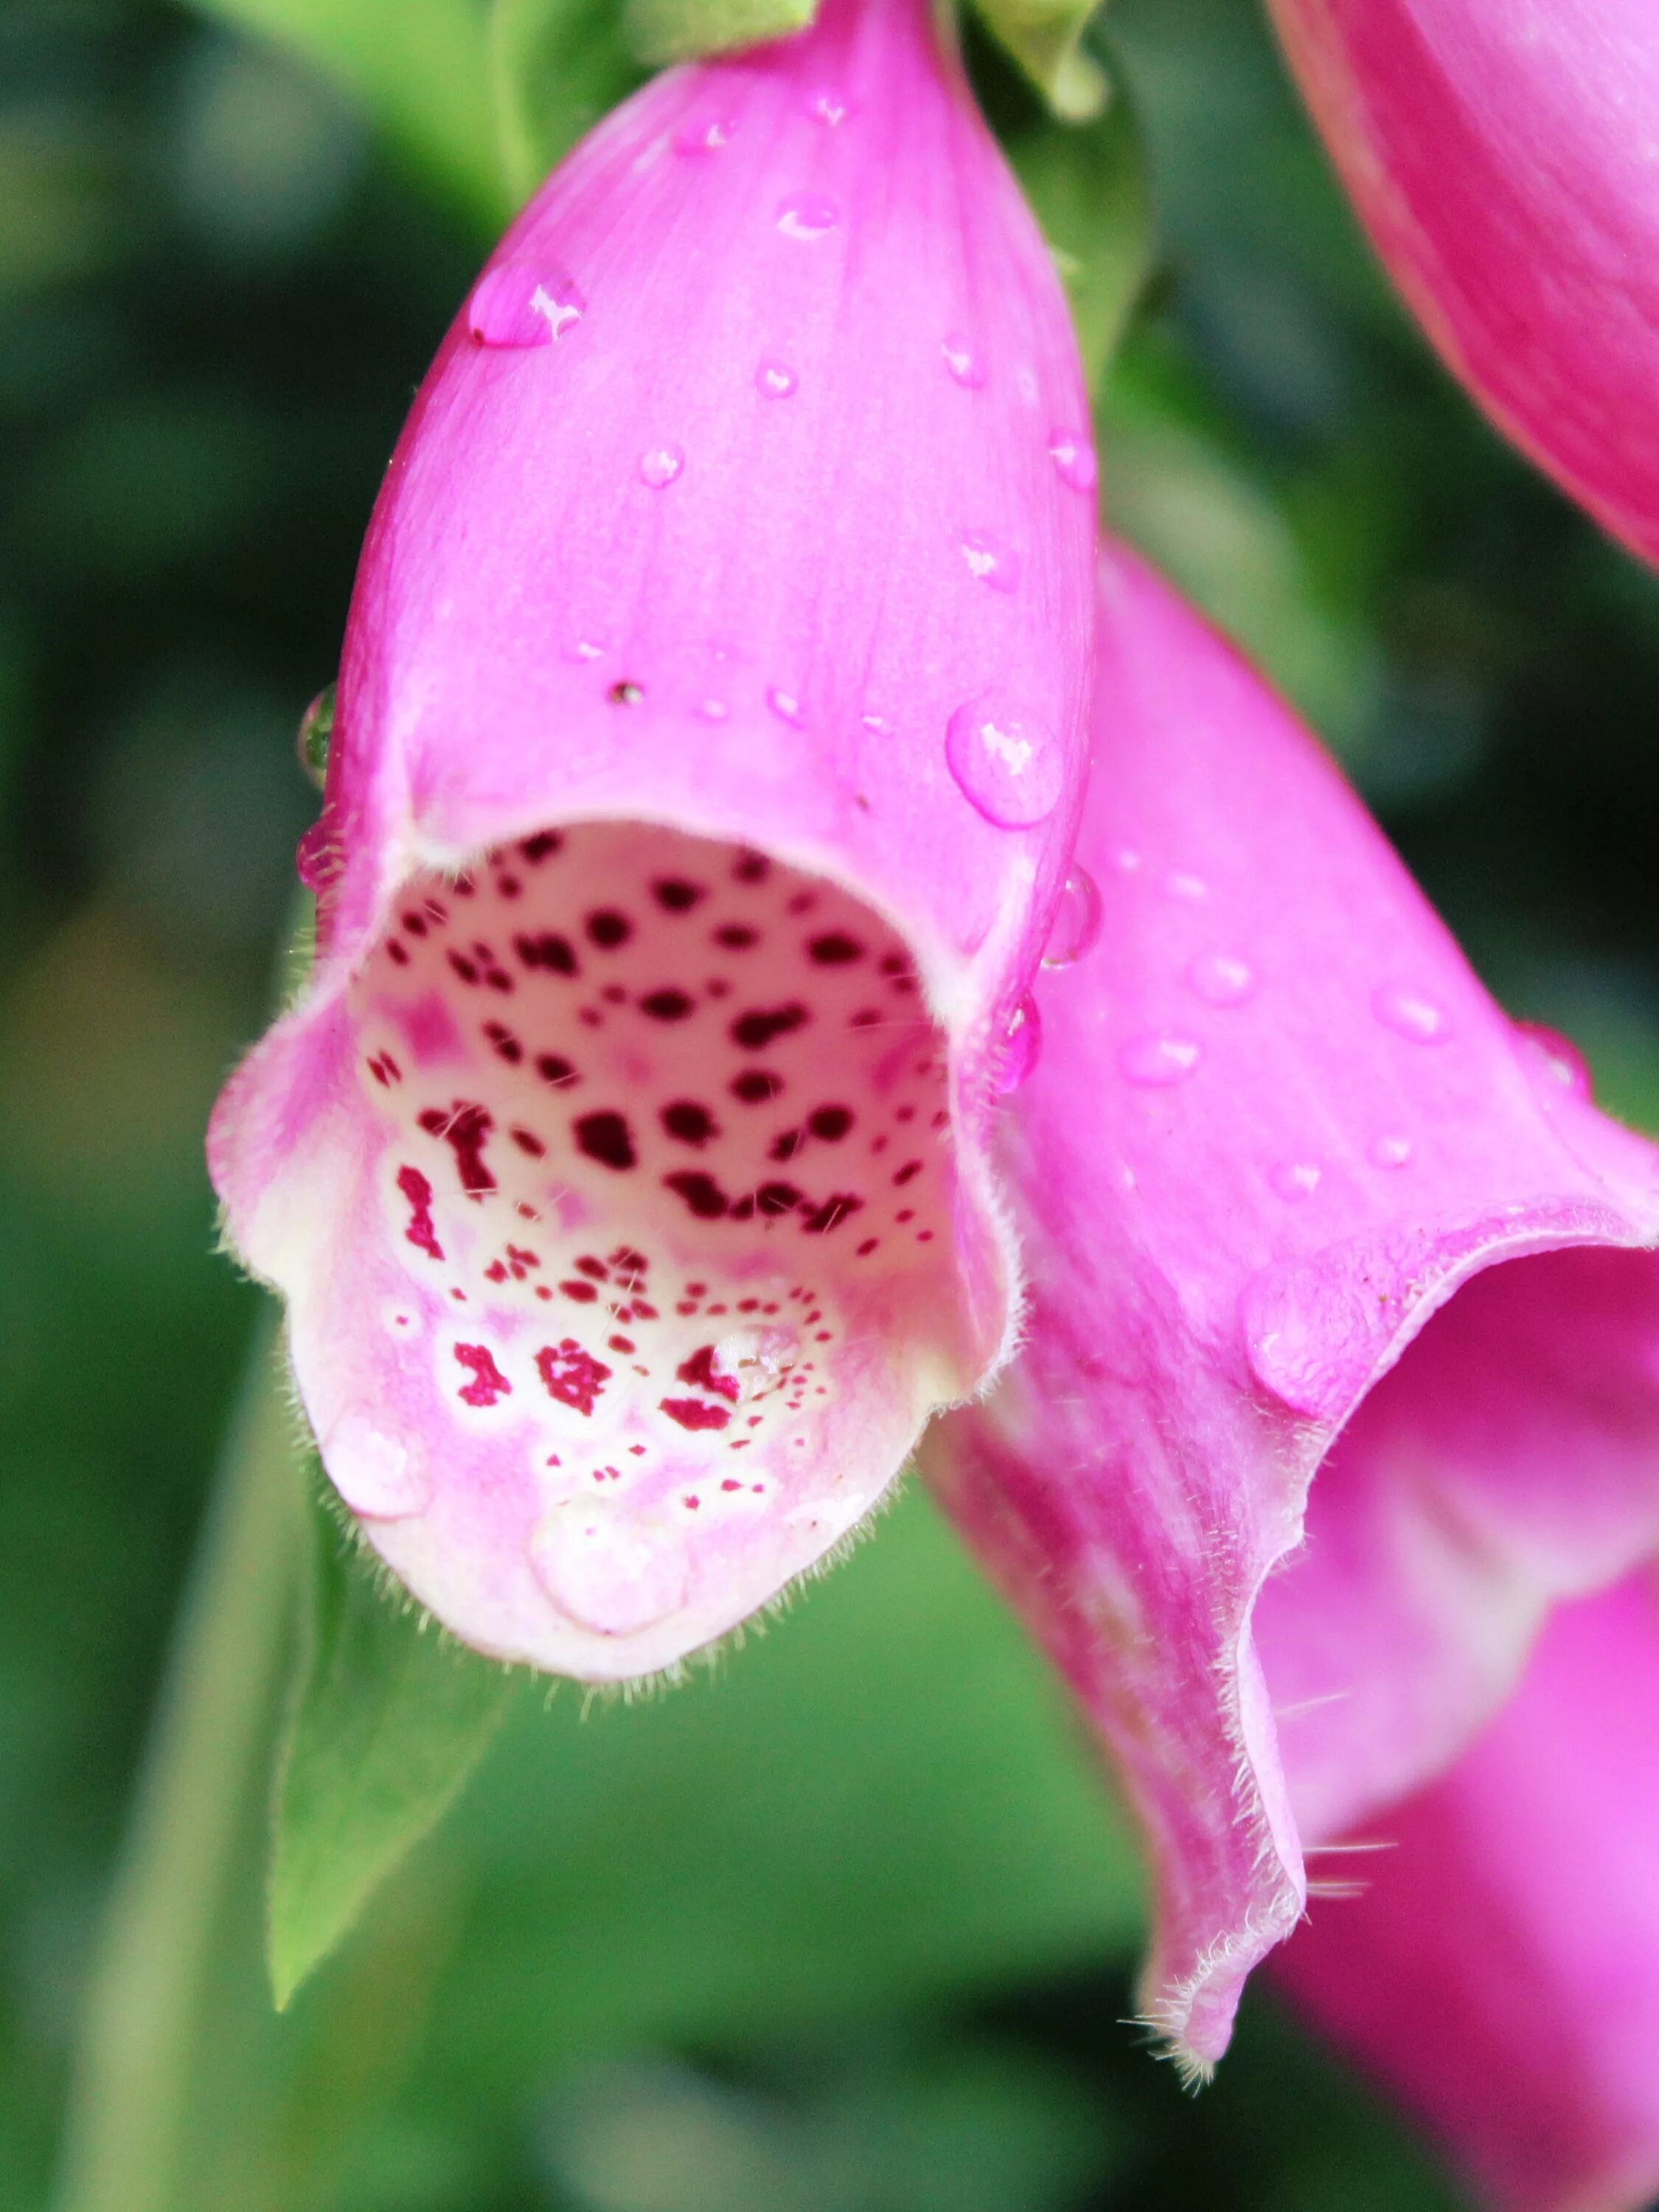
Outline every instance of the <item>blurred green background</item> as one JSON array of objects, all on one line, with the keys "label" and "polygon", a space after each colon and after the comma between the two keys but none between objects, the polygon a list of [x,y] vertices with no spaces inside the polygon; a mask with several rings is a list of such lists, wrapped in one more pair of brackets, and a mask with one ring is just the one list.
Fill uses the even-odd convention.
[{"label": "blurred green background", "polygon": [[[173,1613],[260,1301],[217,1256],[199,1133],[222,1073],[260,1024],[295,841],[315,803],[294,761],[294,726],[336,662],[358,538],[409,397],[551,113],[567,131],[627,82],[603,33],[570,58],[533,4],[448,0],[250,2],[210,17],[135,0],[5,0],[0,20],[0,2212],[48,2205],[77,2021]],[[1188,2100],[1127,2027],[1140,1911],[1133,1848],[1066,1711],[919,1496],[908,1496],[852,1562],[672,1698],[629,1706],[526,1692],[460,1806],[285,2016],[270,2013],[259,1954],[264,1804],[253,1791],[222,1895],[200,1898],[202,1955],[179,2212],[1445,2212],[1459,2200],[1390,2119],[1255,1995],[1217,2086]],[[1654,901],[1659,589],[1498,445],[1430,360],[1368,262],[1248,0],[1114,0],[1109,31],[1144,126],[1157,227],[1153,270],[1100,407],[1110,511],[1278,676],[1335,747],[1511,1010],[1575,1032],[1616,1111],[1659,1122],[1659,908]],[[1024,97],[981,55],[995,112],[1029,132]],[[234,16],[292,32],[283,49]]]}]

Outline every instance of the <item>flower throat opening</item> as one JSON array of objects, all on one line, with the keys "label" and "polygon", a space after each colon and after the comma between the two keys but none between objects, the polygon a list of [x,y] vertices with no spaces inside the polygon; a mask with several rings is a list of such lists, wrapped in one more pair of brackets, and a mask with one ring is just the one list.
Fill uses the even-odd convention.
[{"label": "flower throat opening", "polygon": [[[431,1419],[391,1424],[383,1407],[352,1406],[321,1438],[331,1475],[420,1595],[424,1540],[386,1525],[455,1520],[461,1487],[483,1482],[515,1528],[542,1602],[589,1638],[629,1638],[687,1613],[716,1635],[843,1534],[891,1480],[930,1407],[963,1389],[944,1051],[903,940],[848,892],[751,852],[635,823],[597,823],[529,836],[455,879],[433,872],[410,884],[349,1001],[359,1093],[377,1148],[384,1343],[447,1419],[434,1454]],[[477,1641],[552,1666],[569,1663],[557,1634],[500,1634],[501,1605]]]}]

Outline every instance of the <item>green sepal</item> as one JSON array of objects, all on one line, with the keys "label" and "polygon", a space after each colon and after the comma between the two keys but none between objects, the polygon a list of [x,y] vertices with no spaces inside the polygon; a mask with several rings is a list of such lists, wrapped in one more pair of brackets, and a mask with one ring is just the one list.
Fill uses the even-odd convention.
[{"label": "green sepal", "polygon": [[509,1670],[459,1645],[397,1588],[339,1515],[313,1457],[310,1480],[311,1578],[290,1710],[276,1768],[266,1948],[271,1986],[279,2009],[346,1934],[374,1891],[449,1807],[503,1720],[518,1683]]},{"label": "green sepal", "polygon": [[1000,44],[1017,63],[1054,114],[1070,124],[1085,123],[1101,114],[1109,104],[1111,86],[1106,72],[1082,43],[1099,0],[977,0],[978,12]]},{"label": "green sepal", "polygon": [[638,86],[645,75],[625,33],[621,0],[493,0],[488,32],[491,83],[499,154],[505,178],[515,204],[525,199],[588,130]]},{"label": "green sepal", "polygon": [[739,49],[796,33],[811,26],[817,11],[817,0],[623,0],[629,40],[641,63],[659,65]]}]

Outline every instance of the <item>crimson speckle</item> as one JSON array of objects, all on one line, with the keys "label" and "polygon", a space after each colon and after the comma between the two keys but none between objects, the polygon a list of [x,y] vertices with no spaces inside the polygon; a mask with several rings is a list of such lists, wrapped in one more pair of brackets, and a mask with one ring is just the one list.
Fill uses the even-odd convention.
[{"label": "crimson speckle", "polygon": [[857,1196],[847,1194],[836,1194],[820,1206],[809,1211],[804,1218],[803,1225],[809,1233],[823,1234],[834,1229],[842,1221],[862,1208],[862,1201]]},{"label": "crimson speckle", "polygon": [[520,843],[519,851],[526,861],[534,865],[561,851],[564,841],[560,833],[550,830],[537,833]]},{"label": "crimson speckle", "polygon": [[817,936],[809,942],[808,950],[811,959],[819,965],[846,965],[863,957],[866,948],[860,942],[844,932],[830,932]]},{"label": "crimson speckle", "polygon": [[485,1346],[458,1344],[453,1347],[455,1358],[474,1378],[460,1389],[459,1395],[465,1403],[482,1407],[494,1405],[501,1397],[512,1394],[512,1384],[501,1371],[490,1351]]},{"label": "crimson speckle", "polygon": [[730,1086],[732,1095],[743,1103],[752,1104],[767,1102],[779,1095],[784,1088],[782,1078],[768,1071],[747,1070],[735,1078]]},{"label": "crimson speckle", "polygon": [[537,1073],[546,1081],[556,1087],[566,1087],[576,1080],[576,1070],[569,1060],[558,1054],[547,1053],[538,1055],[535,1063]]},{"label": "crimson speckle", "polygon": [[699,902],[706,894],[704,888],[682,878],[656,878],[652,886],[653,896],[665,910],[677,913],[687,911]]},{"label": "crimson speckle", "polygon": [[735,1018],[730,1028],[733,1041],[744,1049],[760,1049],[779,1037],[799,1030],[810,1018],[807,1008],[796,1000],[775,1008],[750,1010]]},{"label": "crimson speckle", "polygon": [[556,1346],[544,1346],[534,1354],[535,1364],[549,1394],[553,1399],[590,1417],[605,1382],[611,1379],[613,1370],[591,1356],[575,1340],[567,1337]]},{"label": "crimson speckle", "polygon": [[481,1104],[457,1101],[448,1114],[428,1109],[418,1116],[419,1126],[428,1133],[441,1138],[453,1151],[462,1190],[475,1200],[498,1188],[495,1176],[483,1158],[484,1145],[495,1125],[492,1117]]},{"label": "crimson speckle", "polygon": [[690,1431],[721,1430],[728,1425],[731,1416],[727,1407],[697,1400],[663,1398],[659,1402],[659,1409],[683,1428]]},{"label": "crimson speckle", "polygon": [[688,1017],[693,1011],[693,1001],[685,993],[677,988],[665,988],[644,995],[640,1001],[641,1009],[653,1019],[666,1023],[678,1022]]},{"label": "crimson speckle", "polygon": [[716,1346],[706,1343],[678,1366],[677,1379],[735,1403],[740,1395],[736,1377],[718,1371],[714,1365]]},{"label": "crimson speckle", "polygon": [[514,949],[523,966],[573,977],[579,971],[575,953],[568,939],[561,933],[547,932],[537,933],[518,933],[514,938]]},{"label": "crimson speckle", "polygon": [[752,927],[739,924],[728,924],[717,928],[714,933],[714,941],[723,948],[733,950],[743,950],[751,948],[757,941],[759,933]]},{"label": "crimson speckle", "polygon": [[636,1157],[629,1123],[621,1113],[603,1109],[580,1117],[572,1125],[580,1152],[616,1171],[629,1170],[635,1164]]},{"label": "crimson speckle", "polygon": [[674,1101],[662,1109],[660,1119],[666,1133],[678,1140],[696,1147],[701,1147],[719,1133],[718,1126],[708,1108],[694,1101]]},{"label": "crimson speckle", "polygon": [[626,944],[633,936],[633,925],[626,915],[613,908],[600,908],[589,913],[586,918],[585,927],[590,941],[599,949],[614,950]]},{"label": "crimson speckle", "polygon": [[854,1117],[850,1110],[843,1105],[828,1104],[814,1109],[808,1118],[807,1126],[813,1136],[828,1142],[836,1142],[843,1139],[853,1124]]},{"label": "crimson speckle", "polygon": [[665,1187],[673,1191],[683,1199],[694,1217],[702,1219],[717,1219],[727,1212],[730,1201],[713,1177],[701,1171],[680,1170],[663,1178]]},{"label": "crimson speckle", "polygon": [[411,1218],[404,1232],[406,1241],[434,1259],[442,1261],[446,1255],[437,1239],[432,1214],[433,1188],[428,1178],[411,1164],[401,1167],[397,1176],[398,1188],[410,1206]]}]

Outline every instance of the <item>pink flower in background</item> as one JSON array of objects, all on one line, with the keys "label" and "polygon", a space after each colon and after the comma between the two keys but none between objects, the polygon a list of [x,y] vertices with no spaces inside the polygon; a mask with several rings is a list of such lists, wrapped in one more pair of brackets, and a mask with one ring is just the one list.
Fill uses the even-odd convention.
[{"label": "pink flower in background", "polygon": [[1650,560],[1659,561],[1659,20],[1647,0],[1270,0],[1271,9],[1297,79],[1377,249],[1445,360],[1510,434],[1614,533]]},{"label": "pink flower in background", "polygon": [[1541,1634],[1518,1692],[1449,1771],[1377,1824],[1391,1848],[1346,1862],[1358,1883],[1355,1897],[1317,1910],[1275,1959],[1275,1977],[1310,2021],[1413,2108],[1472,2176],[1484,2199],[1508,2212],[1624,2212],[1659,2191],[1659,1589],[1650,1569],[1610,1590],[1560,1608]]},{"label": "pink flower in background", "polygon": [[[1157,1900],[1145,2009],[1179,2060],[1200,2072],[1224,2050],[1243,1980],[1304,1913],[1304,1852],[1392,1833],[1394,1810],[1449,1770],[1509,1699],[1553,1607],[1614,1584],[1659,1543],[1659,1152],[1595,1111],[1570,1048],[1511,1024],[1485,992],[1342,779],[1261,681],[1130,555],[1103,558],[1094,768],[1074,876],[1041,1000],[1046,1048],[1011,1118],[1032,1288],[1024,1350],[988,1402],[950,1414],[928,1437],[925,1464],[955,1522],[1061,1669],[1110,1748],[1149,1836]],[[1579,1884],[1576,1826],[1612,1826],[1625,1782],[1648,1793],[1631,1836],[1653,1828],[1652,1778],[1630,1767],[1612,1711],[1576,1747],[1573,1793],[1516,1909],[1562,1899],[1549,1997],[1563,2018],[1585,1998],[1587,1976],[1565,1973]],[[1638,2046],[1606,2109],[1629,2150],[1629,2084],[1644,2074],[1643,2159],[1659,2136],[1659,1954],[1647,1937],[1659,1892],[1650,1876],[1626,1966],[1632,1996],[1607,1998]],[[1340,1964],[1347,1900],[1314,1905],[1328,2012],[1373,2057],[1403,2030],[1404,2008]],[[1489,1741],[1443,1788],[1491,1796],[1506,1755]],[[1567,2207],[1589,2176],[1565,2155],[1526,2207]],[[1510,2096],[1493,2041],[1482,2095],[1495,2110]],[[1607,2037],[1583,2022],[1571,2048],[1591,2068]],[[1453,1979],[1480,1947],[1467,1935],[1442,1958]],[[1342,1878],[1371,1876],[1370,1861],[1336,1859]]]},{"label": "pink flower in background", "polygon": [[933,1408],[977,1389],[1008,1347],[1015,1260],[986,1153],[992,1103],[1066,862],[1079,798],[1092,611],[1093,466],[1070,319],[1041,238],[921,0],[832,0],[809,35],[657,81],[583,143],[508,233],[447,339],[416,404],[370,528],[346,642],[324,816],[303,856],[320,896],[319,962],[301,1000],[232,1079],[212,1126],[210,1162],[236,1249],[288,1298],[293,1367],[330,1476],[394,1572],[453,1630],[485,1650],[595,1680],[645,1674],[720,1636],[836,1546],[881,1498]]}]

